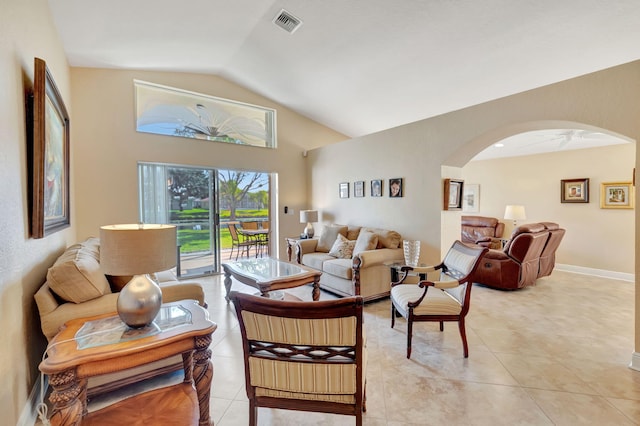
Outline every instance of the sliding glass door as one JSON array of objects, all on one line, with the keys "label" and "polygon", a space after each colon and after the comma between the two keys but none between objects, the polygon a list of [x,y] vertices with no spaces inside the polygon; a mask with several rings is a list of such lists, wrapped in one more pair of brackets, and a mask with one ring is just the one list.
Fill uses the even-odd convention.
[{"label": "sliding glass door", "polygon": [[[176,272],[179,277],[192,277],[208,275],[220,272],[220,259],[226,260],[230,256],[233,242],[227,225],[231,221],[241,228],[244,222],[256,222],[268,229],[270,220],[269,215],[270,198],[269,193],[269,175],[257,172],[209,169],[198,167],[152,163],[139,163],[138,168],[139,175],[140,219],[141,223],[159,223],[176,225],[178,233],[177,251],[178,261]],[[268,246],[248,254],[252,256],[268,254]]]}]

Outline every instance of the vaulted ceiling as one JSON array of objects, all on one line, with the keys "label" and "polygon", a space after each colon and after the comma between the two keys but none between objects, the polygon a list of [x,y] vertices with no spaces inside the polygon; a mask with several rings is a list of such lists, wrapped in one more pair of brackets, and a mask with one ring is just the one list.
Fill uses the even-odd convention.
[{"label": "vaulted ceiling", "polygon": [[[176,71],[216,74],[286,106],[314,120],[354,138],[639,59],[640,21],[640,1],[636,0],[330,0],[187,0],[113,0],[102,2],[79,0],[48,0],[69,62],[73,66]],[[292,34],[275,25],[272,20],[284,9],[303,22]]]}]

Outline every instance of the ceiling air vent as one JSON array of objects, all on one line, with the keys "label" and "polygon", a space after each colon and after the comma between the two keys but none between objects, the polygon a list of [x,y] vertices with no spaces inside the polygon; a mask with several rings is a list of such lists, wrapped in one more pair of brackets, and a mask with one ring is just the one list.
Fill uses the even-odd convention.
[{"label": "ceiling air vent", "polygon": [[283,9],[276,15],[276,16],[273,20],[274,23],[289,33],[293,33],[302,25],[302,21],[298,18],[294,16],[290,13]]}]

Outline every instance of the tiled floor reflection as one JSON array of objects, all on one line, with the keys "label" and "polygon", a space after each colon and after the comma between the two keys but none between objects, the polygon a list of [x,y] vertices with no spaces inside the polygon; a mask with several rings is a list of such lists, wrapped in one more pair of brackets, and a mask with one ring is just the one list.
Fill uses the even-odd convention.
[{"label": "tiled floor reflection", "polygon": [[[634,283],[555,271],[552,276],[540,279],[535,287],[512,292],[499,291],[475,285],[472,292],[471,310],[466,320],[470,355],[464,360],[457,324],[447,323],[442,334],[437,323],[417,323],[414,327],[412,359],[405,359],[406,322],[399,318],[394,329],[390,329],[390,303],[388,299],[365,305],[365,324],[368,340],[367,411],[364,417],[364,425],[627,425],[640,424],[640,373],[628,368],[634,348]],[[225,301],[221,276],[197,279],[205,287],[211,319],[219,324],[212,343],[214,370],[212,393],[212,416],[217,426],[246,426],[248,422],[248,403],[246,399],[240,335],[233,307]],[[354,417],[260,408],[258,415],[260,425],[354,425]],[[311,300],[311,287],[294,289],[295,294],[306,300]],[[234,290],[256,291],[234,281]],[[321,298],[333,297],[323,292]]]}]

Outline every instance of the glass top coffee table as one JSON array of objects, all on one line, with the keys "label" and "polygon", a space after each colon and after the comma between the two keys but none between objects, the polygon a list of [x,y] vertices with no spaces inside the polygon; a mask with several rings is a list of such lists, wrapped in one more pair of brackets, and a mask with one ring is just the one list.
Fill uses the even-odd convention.
[{"label": "glass top coffee table", "polygon": [[224,282],[226,291],[226,300],[229,301],[229,295],[232,283],[231,277],[232,277],[243,283],[258,289],[262,296],[268,297],[269,291],[287,289],[313,283],[312,297],[314,301],[319,300],[320,293],[319,284],[319,280],[322,273],[320,271],[300,265],[271,258],[253,258],[221,263],[225,273],[225,278]]}]

